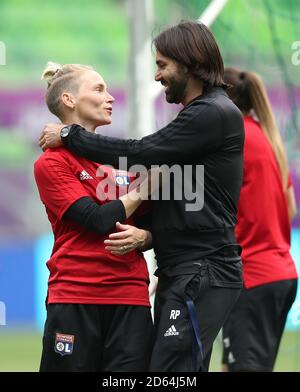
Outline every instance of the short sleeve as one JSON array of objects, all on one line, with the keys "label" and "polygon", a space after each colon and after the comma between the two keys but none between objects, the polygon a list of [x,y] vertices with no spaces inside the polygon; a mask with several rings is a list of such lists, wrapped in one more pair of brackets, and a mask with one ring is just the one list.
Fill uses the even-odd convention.
[{"label": "short sleeve", "polygon": [[64,214],[74,202],[83,197],[90,196],[72,171],[69,163],[65,157],[58,151],[47,151],[34,163],[34,173],[35,179],[39,192],[41,200],[50,211],[60,219],[62,218]]}]

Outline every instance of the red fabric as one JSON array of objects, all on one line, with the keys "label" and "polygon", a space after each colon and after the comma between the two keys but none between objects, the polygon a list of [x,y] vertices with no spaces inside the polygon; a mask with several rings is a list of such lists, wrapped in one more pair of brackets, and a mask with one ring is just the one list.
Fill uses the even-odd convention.
[{"label": "red fabric", "polygon": [[243,249],[242,253],[243,271],[245,287],[249,288],[267,283],[281,280],[297,278],[297,272],[290,254],[290,225],[286,197],[283,190],[280,172],[272,148],[259,124],[249,117],[245,117],[244,175],[238,210],[238,222],[236,228],[236,236]]},{"label": "red fabric", "polygon": [[289,189],[292,185],[293,187],[292,179],[290,174],[289,172],[288,179],[288,187]]},{"label": "red fabric", "polygon": [[[35,177],[41,199],[45,206],[54,233],[55,241],[51,257],[47,263],[50,273],[48,289],[48,303],[122,304],[150,306],[148,291],[148,272],[146,262],[141,252],[134,251],[122,256],[114,256],[104,249],[104,241],[109,235],[101,235],[84,229],[81,225],[62,219],[63,215],[74,202],[82,197],[89,196],[98,204],[102,204],[114,199],[114,193],[118,195],[128,192],[128,184],[132,182],[133,176],[125,172],[120,172],[110,167],[104,166],[76,156],[62,147],[44,152],[35,163],[34,168]],[[125,223],[134,224],[133,219],[128,219]],[[115,187],[109,186],[119,182],[120,186]],[[118,189],[115,193],[113,188]]]}]

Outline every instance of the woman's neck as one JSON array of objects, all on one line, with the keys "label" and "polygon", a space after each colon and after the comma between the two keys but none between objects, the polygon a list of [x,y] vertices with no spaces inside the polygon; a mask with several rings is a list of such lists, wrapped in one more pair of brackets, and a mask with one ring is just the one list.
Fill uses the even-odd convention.
[{"label": "woman's neck", "polygon": [[84,128],[88,131],[91,132],[95,132],[96,128],[96,126],[92,123],[86,120],[83,120],[76,116],[69,116],[65,118],[64,119],[63,123],[67,125],[76,124],[77,124]]}]

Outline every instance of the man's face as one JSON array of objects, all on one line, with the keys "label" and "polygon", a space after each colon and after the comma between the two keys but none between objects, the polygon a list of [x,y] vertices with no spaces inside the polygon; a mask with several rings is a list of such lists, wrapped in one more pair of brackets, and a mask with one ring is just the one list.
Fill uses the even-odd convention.
[{"label": "man's face", "polygon": [[186,89],[188,78],[188,74],[184,72],[183,67],[179,65],[176,61],[164,56],[157,50],[156,56],[156,60],[157,70],[155,76],[155,80],[160,82],[165,88],[166,100],[170,103],[175,103],[177,104],[183,101],[183,99],[186,93]]}]

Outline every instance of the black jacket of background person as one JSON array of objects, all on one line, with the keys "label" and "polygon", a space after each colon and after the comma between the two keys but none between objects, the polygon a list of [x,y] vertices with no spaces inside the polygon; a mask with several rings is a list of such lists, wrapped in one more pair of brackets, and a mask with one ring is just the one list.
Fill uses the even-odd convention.
[{"label": "black jacket of background person", "polygon": [[[240,248],[236,242],[234,232],[236,222],[237,206],[242,183],[244,131],[243,119],[240,111],[232,102],[222,88],[214,87],[190,102],[170,124],[155,133],[138,140],[128,140],[106,137],[86,131],[78,125],[73,125],[65,144],[73,153],[94,161],[112,165],[118,168],[120,156],[127,157],[128,167],[137,164],[142,164],[148,168],[152,165],[194,165],[204,165],[204,207],[199,211],[186,211],[186,203],[192,203],[184,198],[181,200],[153,201],[152,227],[153,245],[158,264],[159,270],[168,271],[170,275],[178,273],[178,264],[182,274],[187,268],[187,274],[191,269],[191,265],[200,260],[209,262],[211,282],[216,286],[229,287],[242,287],[241,273]],[[196,171],[193,169],[192,186],[196,189]]]}]

